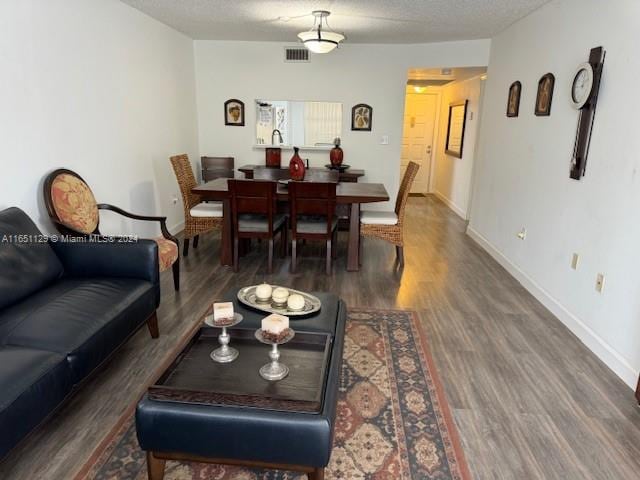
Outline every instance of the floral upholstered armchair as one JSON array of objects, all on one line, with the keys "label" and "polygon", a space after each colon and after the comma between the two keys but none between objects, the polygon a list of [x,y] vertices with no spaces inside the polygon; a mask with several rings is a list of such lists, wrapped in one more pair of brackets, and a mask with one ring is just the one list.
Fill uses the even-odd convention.
[{"label": "floral upholstered armchair", "polygon": [[159,268],[161,272],[172,267],[175,289],[179,290],[180,278],[178,240],[170,234],[166,226],[166,217],[146,216],[129,213],[116,206],[108,204],[98,204],[91,190],[85,181],[75,172],[65,169],[57,169],[48,175],[44,183],[44,199],[49,216],[61,234],[66,235],[87,237],[93,235],[100,236],[99,225],[99,210],[108,210],[134,220],[158,222],[162,233],[161,237],[153,238],[158,246]]}]

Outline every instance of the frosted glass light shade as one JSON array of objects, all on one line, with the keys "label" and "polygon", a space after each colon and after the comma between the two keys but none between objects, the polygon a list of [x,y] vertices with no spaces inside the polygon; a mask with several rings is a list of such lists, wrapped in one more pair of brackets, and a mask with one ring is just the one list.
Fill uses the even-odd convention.
[{"label": "frosted glass light shade", "polygon": [[308,31],[299,33],[298,37],[304,44],[307,49],[315,53],[326,53],[330,52],[336,48],[340,42],[344,40],[344,35],[334,32],[321,30],[320,32],[316,31]]}]

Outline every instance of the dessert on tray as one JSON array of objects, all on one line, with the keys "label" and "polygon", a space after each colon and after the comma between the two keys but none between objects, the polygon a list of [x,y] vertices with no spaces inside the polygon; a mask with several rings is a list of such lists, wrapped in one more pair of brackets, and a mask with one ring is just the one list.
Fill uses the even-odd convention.
[{"label": "dessert on tray", "polygon": [[289,317],[274,313],[262,319],[261,325],[262,335],[266,340],[277,344],[287,337],[289,330]]},{"label": "dessert on tray", "polygon": [[232,325],[234,322],[234,308],[232,302],[223,302],[219,303],[213,303],[213,324],[220,327]]}]

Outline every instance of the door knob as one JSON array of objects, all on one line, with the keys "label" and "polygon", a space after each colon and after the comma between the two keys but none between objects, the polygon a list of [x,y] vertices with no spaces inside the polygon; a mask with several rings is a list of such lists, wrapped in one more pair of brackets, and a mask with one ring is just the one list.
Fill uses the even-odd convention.
[{"label": "door knob", "polygon": [[427,145],[427,154],[431,154],[431,153],[432,148],[430,144],[428,147]]}]

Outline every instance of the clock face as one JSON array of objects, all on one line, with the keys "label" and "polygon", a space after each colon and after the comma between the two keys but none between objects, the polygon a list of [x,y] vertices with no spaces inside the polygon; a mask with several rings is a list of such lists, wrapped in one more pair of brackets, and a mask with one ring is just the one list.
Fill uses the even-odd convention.
[{"label": "clock face", "polygon": [[585,63],[578,67],[574,76],[571,89],[571,100],[574,108],[581,109],[587,102],[590,97],[593,85],[593,70],[591,64]]}]

